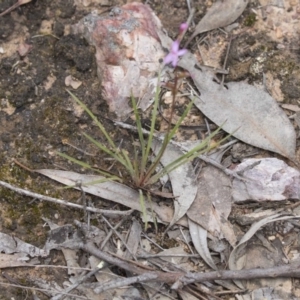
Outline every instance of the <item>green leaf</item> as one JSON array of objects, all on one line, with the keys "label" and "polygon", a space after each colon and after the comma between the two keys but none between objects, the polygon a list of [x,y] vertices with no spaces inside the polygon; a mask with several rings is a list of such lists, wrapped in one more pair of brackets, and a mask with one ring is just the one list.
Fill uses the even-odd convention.
[{"label": "green leaf", "polygon": [[120,178],[107,172],[91,167],[90,165],[82,161],[75,159],[75,158],[68,155],[64,153],[58,152],[56,152],[58,155],[64,158],[65,158],[70,161],[87,169],[93,170],[94,171],[102,175],[107,177],[108,180],[115,180],[122,181]]},{"label": "green leaf", "polygon": [[115,150],[117,149],[117,148],[112,140],[104,127],[101,122],[99,122],[95,115],[91,112],[87,106],[72,93],[68,90],[66,90],[71,96],[84,110],[91,118],[96,124],[104,135],[107,140],[112,148]]}]

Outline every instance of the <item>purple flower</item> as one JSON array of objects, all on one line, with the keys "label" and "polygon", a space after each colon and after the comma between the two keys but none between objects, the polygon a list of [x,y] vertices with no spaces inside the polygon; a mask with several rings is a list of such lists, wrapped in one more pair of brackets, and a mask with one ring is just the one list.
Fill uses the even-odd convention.
[{"label": "purple flower", "polygon": [[186,29],[187,31],[188,25],[187,23],[182,23],[179,28],[180,32],[181,33],[185,31]]},{"label": "purple flower", "polygon": [[175,40],[172,45],[170,53],[164,58],[164,64],[167,64],[172,63],[172,66],[175,68],[178,62],[179,57],[184,55],[187,51],[186,49],[179,49],[179,41],[177,40]]}]

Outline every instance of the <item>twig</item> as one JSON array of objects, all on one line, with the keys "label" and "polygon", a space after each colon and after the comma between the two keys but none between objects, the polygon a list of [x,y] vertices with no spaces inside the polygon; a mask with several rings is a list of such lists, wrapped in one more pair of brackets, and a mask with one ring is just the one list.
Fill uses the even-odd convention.
[{"label": "twig", "polygon": [[4,278],[9,282],[12,284],[18,285],[20,286],[24,286],[22,287],[26,288],[26,295],[25,300],[28,296],[28,290],[29,288],[23,284],[20,284],[20,282],[14,278],[13,278],[9,275],[5,273],[7,272],[2,272],[2,274],[1,274],[3,278]]},{"label": "twig", "polygon": [[123,223],[126,219],[127,218],[122,218],[122,220],[117,223],[118,224],[114,226],[113,229],[110,230],[108,234],[107,234],[105,238],[101,243],[100,248],[99,246],[100,250],[102,250],[108,241],[111,237],[114,231],[118,229]]},{"label": "twig", "polygon": [[158,281],[173,284],[171,288],[176,289],[181,288],[182,286],[197,282],[211,281],[216,280],[245,280],[263,278],[267,278],[288,277],[286,278],[295,277],[300,278],[300,262],[293,264],[286,265],[264,269],[256,269],[234,270],[216,271],[204,273],[185,273],[180,271],[167,273],[160,271],[153,271],[147,272],[144,268],[113,256],[96,248],[93,243],[89,243],[85,244],[81,244],[79,248],[95,256],[100,259],[117,266],[127,271],[138,274],[138,275],[149,274],[142,279],[145,281],[153,280],[154,278]]},{"label": "twig", "polygon": [[[0,285],[2,285],[10,287],[15,287],[23,289],[31,289],[29,290],[39,291],[45,293],[47,295],[49,295],[49,293],[60,292],[56,290],[54,292],[53,288],[52,290],[43,288],[40,288],[25,286],[13,284],[8,283],[0,282]],[[73,294],[66,294],[66,296],[74,297],[75,300],[75,298],[77,299],[90,300],[86,297]],[[60,293],[65,293],[63,292],[62,292]]]},{"label": "twig", "polygon": [[[199,283],[194,289],[189,286],[185,287],[184,290],[185,291],[192,295],[198,299],[206,300],[210,299],[211,300],[212,298],[216,299],[216,297],[211,293],[207,287],[199,286]],[[208,294],[211,297],[207,298]],[[218,296],[217,298],[219,300],[221,300]],[[207,296],[205,296],[201,295],[204,294]],[[202,294],[200,294],[201,292]]]},{"label": "twig", "polygon": [[[185,1],[187,2],[188,9],[190,16],[191,14],[191,8],[192,10],[190,0]],[[194,14],[194,13],[193,12],[193,14]]]},{"label": "twig", "polygon": [[50,268],[67,269],[83,271],[90,271],[93,269],[89,268],[79,267],[75,267],[59,265],[45,265],[41,264],[41,265],[26,263],[25,267],[42,268]]},{"label": "twig", "polygon": [[25,4],[31,2],[31,0],[18,0],[18,2],[17,2],[6,10],[4,12],[0,13],[0,17],[1,17],[7,14],[20,6]]},{"label": "twig", "polygon": [[71,147],[79,152],[84,154],[85,155],[94,157],[97,155],[87,152],[84,150],[78,147],[77,147],[69,142],[67,139],[62,139],[62,144],[65,145],[69,145],[67,146]]},{"label": "twig", "polygon": [[84,219],[87,224],[88,224],[88,228],[90,228],[89,223],[90,220],[89,219],[90,215],[88,211],[86,210],[87,204],[86,196],[85,192],[82,187],[82,182],[81,180],[77,180],[74,186],[79,188],[81,192],[81,196],[80,196],[79,200],[82,204],[84,212]]},{"label": "twig", "polygon": [[234,294],[241,293],[245,293],[247,292],[246,288],[245,290],[235,289],[237,290],[227,290],[225,291],[215,292],[215,295],[225,295]]},{"label": "twig", "polygon": [[110,223],[102,214],[101,217],[110,228],[116,235],[121,241],[126,248],[127,250],[131,255],[133,257],[134,257],[136,261],[136,259],[130,248],[128,247],[124,239],[121,235]]},{"label": "twig", "polygon": [[78,209],[85,209],[88,211],[105,215],[109,217],[117,217],[121,215],[125,215],[130,214],[135,210],[120,211],[110,210],[99,209],[91,207],[86,207],[86,208],[82,205],[77,204],[73,203],[63,200],[46,196],[36,193],[23,189],[14,186],[8,183],[1,181],[0,182],[0,186],[7,188],[16,192],[19,194],[38,199],[44,201],[46,201],[67,206],[72,207]]},{"label": "twig", "polygon": [[36,172],[35,171],[26,166],[17,160],[15,159],[13,159],[13,162],[22,168],[32,173],[32,172]]},{"label": "twig", "polygon": [[202,257],[198,254],[141,254],[143,255],[138,255],[137,258],[143,259],[152,258],[169,257],[184,257],[193,258],[197,258]]},{"label": "twig", "polygon": [[151,272],[152,273],[144,273],[144,274],[128,278],[123,279],[116,279],[109,282],[108,283],[106,282],[95,288],[94,291],[97,295],[98,294],[105,291],[110,289],[122,287],[127,286],[131,284],[148,281],[152,281],[157,278],[157,275]]},{"label": "twig", "polygon": [[124,257],[121,257],[116,254],[111,252],[106,252],[113,257],[117,257],[116,258],[126,262],[130,264],[133,264],[141,268],[145,271],[153,271],[156,269],[154,269],[148,265],[141,264],[141,263],[137,261],[133,261]]},{"label": "twig", "polygon": [[[118,267],[130,272],[133,273],[140,275],[147,273],[152,273],[159,277],[158,280],[160,280],[165,273],[158,271],[147,271],[145,268],[131,262],[124,260],[121,259],[110,254],[106,252],[101,251],[97,248],[96,248],[92,242],[89,242],[86,244],[79,245],[80,249],[91,254],[100,259],[105,261],[110,264],[118,266]],[[184,275],[182,273],[171,273],[172,280],[169,282],[176,282],[174,281],[182,275]],[[166,282],[165,279],[164,282]]]},{"label": "twig", "polygon": [[161,250],[163,251],[166,250],[162,247],[147,235],[144,233],[142,233],[143,238],[144,237],[154,245]]},{"label": "twig", "polygon": [[[231,45],[232,39],[231,35],[229,41],[227,48],[226,54],[223,65],[223,68],[225,71],[226,67],[228,58]],[[222,77],[220,85],[222,86],[224,85],[225,75],[226,74],[222,74]]]},{"label": "twig", "polygon": [[182,32],[178,38],[177,38],[179,42],[181,42],[183,38],[186,33],[186,32],[192,21],[195,13],[195,8],[191,8],[191,10],[189,12],[189,16],[186,22],[187,26],[188,25],[186,29]]},{"label": "twig", "polygon": [[83,276],[76,282],[64,290],[64,294],[61,294],[61,293],[51,298],[51,300],[57,300],[64,299],[67,293],[68,293],[76,288],[81,284],[94,275],[102,269],[98,267],[97,267],[85,275]]},{"label": "twig", "polygon": [[181,280],[183,284],[190,284],[190,283],[207,281],[216,280],[245,280],[263,278],[279,278],[277,277],[286,278],[294,277],[299,278],[300,276],[300,262],[297,263],[263,269],[258,268],[256,269],[231,270],[220,271],[216,271],[204,273],[187,273]]},{"label": "twig", "polygon": [[[153,293],[151,299],[156,299],[156,295],[161,295],[157,298],[160,299],[162,294],[164,296],[169,299],[174,300],[178,300],[177,296],[176,298],[175,298],[170,295],[170,293],[162,291],[162,290],[164,283],[160,283],[160,284],[157,288],[156,286],[145,283],[143,283],[143,286],[146,286],[147,288],[152,290],[156,292],[155,293],[154,295]],[[164,297],[163,299],[165,299]]]}]

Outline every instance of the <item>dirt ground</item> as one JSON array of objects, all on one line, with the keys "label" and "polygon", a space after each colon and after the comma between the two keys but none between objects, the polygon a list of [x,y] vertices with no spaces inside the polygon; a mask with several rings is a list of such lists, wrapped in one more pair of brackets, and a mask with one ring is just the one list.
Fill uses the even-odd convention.
[{"label": "dirt ground", "polygon": [[[101,85],[98,77],[94,55],[96,51],[81,37],[70,33],[70,25],[75,24],[94,9],[98,9],[99,13],[109,11],[113,6],[122,5],[130,1],[122,0],[101,1],[57,0],[34,0],[0,18],[0,167],[0,180],[43,194],[76,202],[80,195],[77,191],[63,190],[52,181],[21,167],[20,163],[31,169],[62,169],[83,172],[81,168],[56,155],[56,151],[64,152],[76,158],[104,169],[109,168],[110,162],[103,160],[95,147],[91,146],[82,135],[82,129],[96,139],[102,137],[85,114],[77,114],[73,103],[66,91],[65,77],[71,75],[83,84],[75,91],[77,95],[105,125],[116,143],[123,141],[123,147],[129,149],[131,144],[130,133],[113,125],[114,114],[108,111],[108,106],[101,97]],[[252,10],[257,10],[259,5],[258,1],[252,1],[237,21],[245,31],[232,41],[227,64],[230,72],[225,81],[240,81],[245,80],[253,84],[262,80],[262,73],[266,74],[271,92],[281,104],[299,104],[300,96],[300,61],[299,38],[288,36],[282,40],[283,49],[277,48],[278,44],[263,30],[255,26],[255,16]],[[75,210],[25,197],[0,187],[0,232],[7,233],[42,248],[46,240],[48,229],[41,217],[49,218],[60,225],[70,223],[75,219],[82,220],[83,214]],[[185,0],[152,0],[140,2],[147,2],[155,12],[172,38],[176,37],[179,24],[186,20],[189,14]],[[2,270],[7,279],[0,279],[0,281],[32,286],[31,278],[38,277],[62,283],[68,275],[60,270],[18,268]],[[216,30],[208,34],[209,41],[202,54],[205,59],[205,64],[222,67],[228,41],[221,31]],[[26,290],[0,285],[0,299],[24,299],[28,296]],[[199,21],[213,1],[193,1],[196,9],[195,22]],[[60,252],[52,251],[51,256],[45,259],[44,263],[63,264],[63,258]],[[123,209],[118,205],[89,196],[99,207],[107,209],[114,208]],[[221,43],[221,54],[214,56],[210,49],[209,43]],[[13,4],[17,0],[1,0],[0,5],[0,13]],[[194,50],[197,48],[195,40],[190,47]],[[40,298],[46,297],[39,293]],[[84,7],[83,3],[90,4]]]}]

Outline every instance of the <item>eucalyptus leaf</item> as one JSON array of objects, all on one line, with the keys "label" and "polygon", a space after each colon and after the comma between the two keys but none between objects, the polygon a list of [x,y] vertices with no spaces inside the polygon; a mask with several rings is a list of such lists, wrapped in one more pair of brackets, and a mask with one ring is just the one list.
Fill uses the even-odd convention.
[{"label": "eucalyptus leaf", "polygon": [[189,224],[189,228],[191,237],[194,245],[198,253],[202,258],[212,269],[217,270],[218,270],[210,254],[207,243],[207,230],[202,227],[190,219],[188,220]]},{"label": "eucalyptus leaf", "polygon": [[249,0],[219,0],[214,3],[208,10],[206,14],[200,21],[197,25],[192,35],[188,41],[187,44],[196,36],[201,33],[209,31],[217,28],[226,26],[232,23],[241,15],[248,4]]},{"label": "eucalyptus leaf", "polygon": [[269,216],[253,224],[243,237],[242,237],[237,246],[233,249],[231,253],[228,261],[229,269],[232,270],[236,270],[237,268],[237,262],[238,258],[242,251],[246,246],[246,243],[253,237],[255,233],[259,230],[265,225],[269,223],[278,221],[283,220],[287,220],[295,218],[295,219],[300,217],[300,216],[283,216],[282,212],[271,216]]},{"label": "eucalyptus leaf", "polygon": [[194,104],[210,119],[219,126],[222,125],[222,129],[230,133],[238,139],[244,142],[260,148],[278,153],[290,159],[294,159],[295,155],[296,141],[296,134],[293,126],[284,112],[270,95],[264,91],[256,88],[244,82],[232,82],[226,83],[226,86],[222,86],[215,81],[213,72],[197,67],[197,60],[191,53],[187,53],[179,62],[179,66],[189,71],[190,75],[201,95],[195,99]]},{"label": "eucalyptus leaf", "polygon": [[[196,196],[197,192],[197,185],[195,181],[196,178],[193,167],[191,162],[187,162],[177,167],[173,170],[168,173],[172,186],[173,194],[175,198],[174,201],[174,214],[169,226],[170,227],[176,223],[180,219],[184,216],[192,204]],[[183,155],[184,153],[180,151],[177,147],[169,143],[160,160],[162,165],[165,167]],[[152,144],[152,148],[153,152],[157,155],[161,147],[161,143],[158,139],[154,139]]]},{"label": "eucalyptus leaf", "polygon": [[[94,183],[100,179],[106,179],[102,176],[81,174],[69,171],[45,169],[35,170],[34,171],[68,186],[74,186],[76,182],[82,182],[82,189],[87,193],[112,201],[142,212],[141,206],[139,202],[139,192],[125,185],[112,181],[108,181],[100,183]],[[153,210],[162,222],[169,223],[172,219],[174,214],[173,209],[164,205],[159,205],[154,202],[150,203],[145,201],[145,205],[150,217]],[[182,219],[176,223],[187,226],[186,219]],[[79,189],[78,187],[74,187],[75,189]]]},{"label": "eucalyptus leaf", "polygon": [[187,212],[187,215],[189,219],[198,224],[209,232],[214,236],[220,239],[225,238],[229,241],[232,246],[234,246],[236,242],[236,238],[234,232],[230,228],[227,219],[231,211],[231,185],[230,178],[223,172],[212,166],[207,166],[201,171],[197,185],[198,187],[198,191],[195,200]]}]

